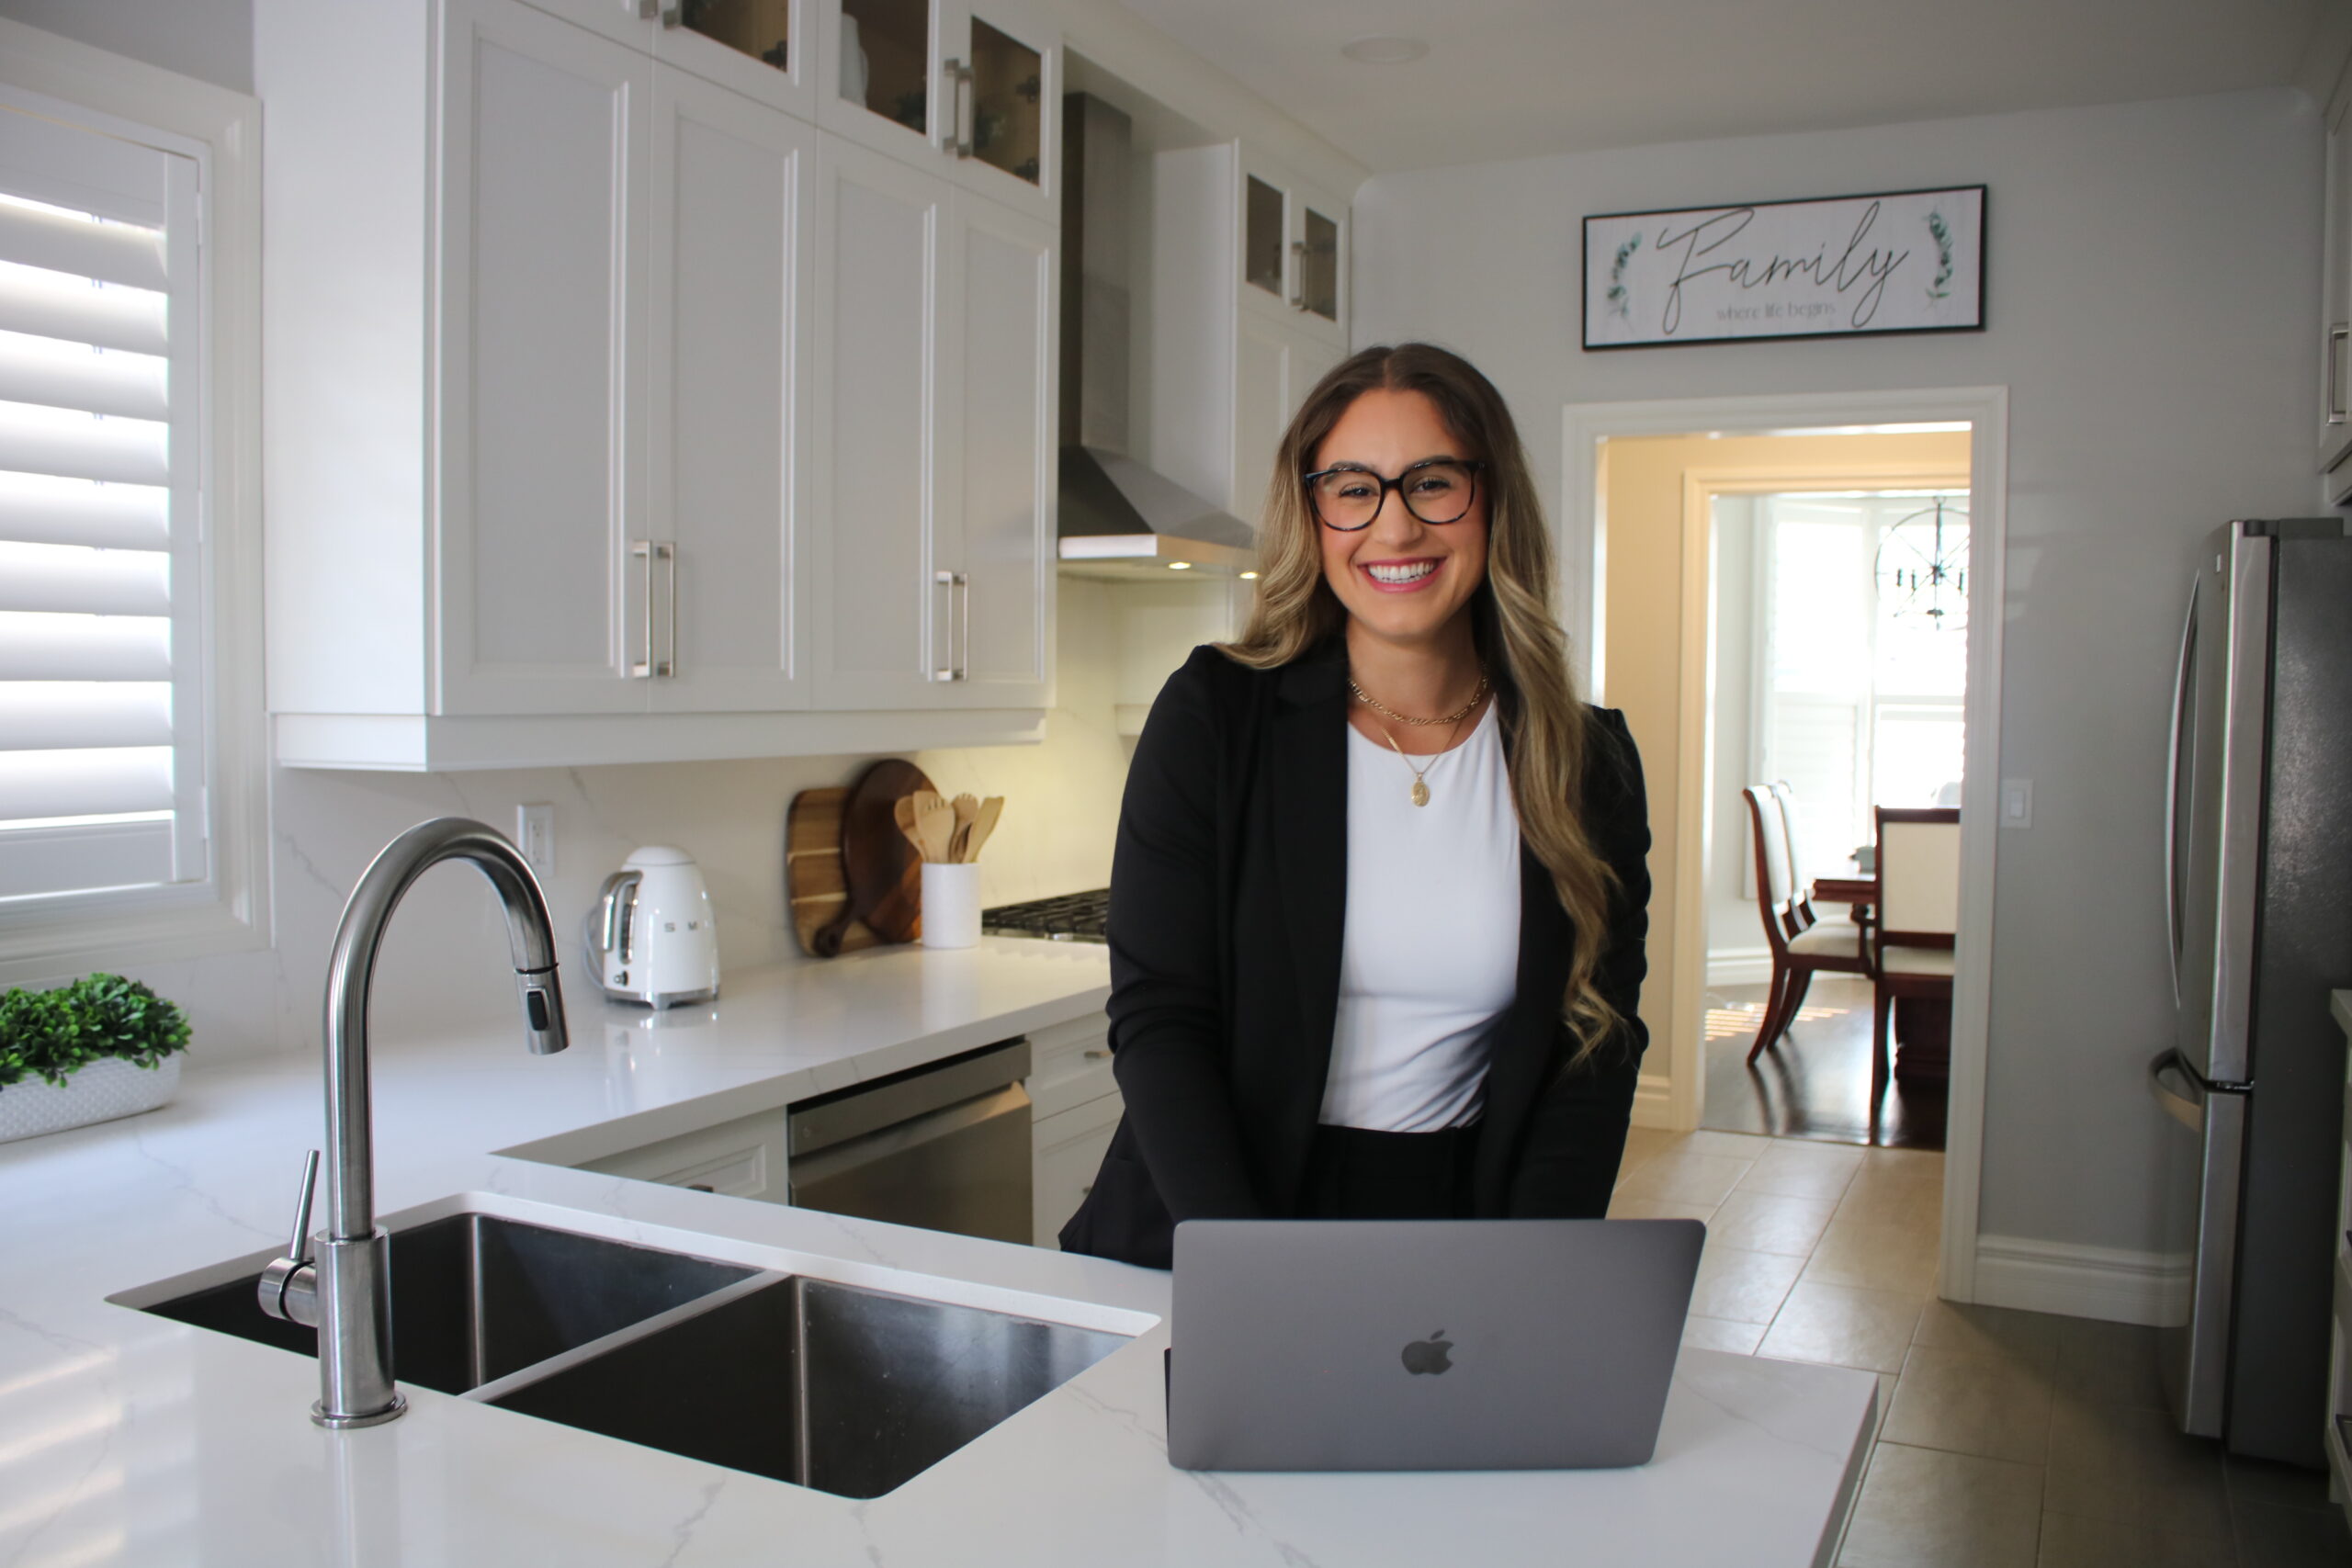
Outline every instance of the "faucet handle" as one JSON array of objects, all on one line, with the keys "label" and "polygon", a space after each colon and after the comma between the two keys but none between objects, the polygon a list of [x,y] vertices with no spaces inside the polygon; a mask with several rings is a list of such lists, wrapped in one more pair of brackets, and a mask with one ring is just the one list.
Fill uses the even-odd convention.
[{"label": "faucet handle", "polygon": [[316,1269],[309,1259],[309,1228],[316,1179],[321,1158],[319,1150],[307,1151],[292,1235],[286,1255],[269,1263],[257,1283],[256,1294],[261,1310],[270,1317],[315,1327],[318,1321]]},{"label": "faucet handle", "polygon": [[307,1153],[299,1191],[297,1211],[291,1237],[285,1256],[297,1263],[308,1262],[310,1221],[317,1175],[321,1160],[321,1152],[313,1148]]}]

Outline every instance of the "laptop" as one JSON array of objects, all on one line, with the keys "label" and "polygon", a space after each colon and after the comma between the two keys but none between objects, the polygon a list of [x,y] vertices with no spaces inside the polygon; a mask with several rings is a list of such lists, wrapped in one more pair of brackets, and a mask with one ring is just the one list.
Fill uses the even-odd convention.
[{"label": "laptop", "polygon": [[1695,1220],[1190,1221],[1176,1227],[1167,1420],[1170,1463],[1190,1470],[1283,1471],[1494,1470],[1623,1467],[1645,1463],[1653,1456],[1705,1233]]}]

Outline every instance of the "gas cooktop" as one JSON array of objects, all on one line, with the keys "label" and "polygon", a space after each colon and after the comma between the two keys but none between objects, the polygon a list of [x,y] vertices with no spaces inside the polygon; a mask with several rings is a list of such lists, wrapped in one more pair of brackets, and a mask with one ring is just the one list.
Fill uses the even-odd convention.
[{"label": "gas cooktop", "polygon": [[1108,888],[1046,898],[984,910],[981,915],[983,934],[1037,938],[1058,941],[1105,942],[1110,894]]}]

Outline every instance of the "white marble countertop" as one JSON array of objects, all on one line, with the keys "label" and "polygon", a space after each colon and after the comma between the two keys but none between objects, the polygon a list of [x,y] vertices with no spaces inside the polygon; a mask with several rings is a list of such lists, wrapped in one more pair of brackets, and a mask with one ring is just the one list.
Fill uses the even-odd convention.
[{"label": "white marble countertop", "polygon": [[561,1135],[567,1157],[594,1158],[1100,1010],[1108,987],[1102,949],[991,939],[966,953],[891,950],[731,977],[717,1008],[652,1021],[641,1010],[574,1005],[572,1051],[534,1059],[505,1019],[430,1042],[379,1042],[375,1080],[378,1201],[387,1219],[450,1201],[569,1228],[1137,1336],[1135,1341],[888,1496],[862,1504],[625,1444],[411,1386],[412,1412],[386,1427],[331,1435],[306,1418],[318,1382],[311,1360],[112,1304],[107,1297],[282,1247],[300,1152],[319,1141],[319,1069],[311,1057],[188,1067],[176,1102],[150,1115],[0,1146],[0,1566],[153,1563],[561,1564],[1826,1564],[1869,1448],[1878,1384],[1871,1374],[1684,1349],[1654,1463],[1635,1471],[1340,1476],[1190,1474],[1166,1465],[1160,1380],[1167,1277],[1115,1264],[639,1183],[498,1156],[494,1151]]}]

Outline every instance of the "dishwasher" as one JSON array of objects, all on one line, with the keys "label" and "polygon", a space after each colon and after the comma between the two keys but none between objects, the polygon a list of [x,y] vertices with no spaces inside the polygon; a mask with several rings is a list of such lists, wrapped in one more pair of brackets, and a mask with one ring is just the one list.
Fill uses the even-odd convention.
[{"label": "dishwasher", "polygon": [[788,1111],[787,1168],[792,1206],[1024,1244],[1033,1238],[1031,1101],[1023,1083],[1031,1069],[1029,1043],[1016,1038],[794,1104]]}]

